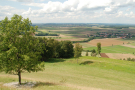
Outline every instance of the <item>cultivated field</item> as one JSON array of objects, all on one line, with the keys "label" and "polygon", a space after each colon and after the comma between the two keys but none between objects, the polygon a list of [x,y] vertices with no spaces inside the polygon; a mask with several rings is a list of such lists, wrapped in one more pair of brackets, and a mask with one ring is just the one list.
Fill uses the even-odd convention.
[{"label": "cultivated field", "polygon": [[76,39],[56,39],[54,40],[63,41],[67,40],[72,41],[82,41],[86,39],[87,38],[78,38]]},{"label": "cultivated field", "polygon": [[[77,62],[74,58],[68,59],[50,59],[50,62],[46,62],[45,65],[45,70],[40,72],[34,73],[23,73],[22,76],[23,81],[41,82],[38,85],[31,89],[27,88],[28,89],[24,88],[18,90],[134,90],[135,88],[135,62],[119,60],[112,59],[106,58],[101,58],[91,57],[87,56],[89,57],[80,57],[78,65]],[[1,73],[0,74],[0,90],[15,90],[15,88],[11,87],[7,87],[3,86],[4,83],[15,82],[17,81],[18,77],[17,75],[12,75]]]},{"label": "cultivated field", "polygon": [[106,54],[109,58],[116,59],[123,59],[121,60],[129,58],[130,57],[131,58],[135,58],[135,55],[131,54],[127,54],[115,53],[106,53]]},{"label": "cultivated field", "polygon": [[94,46],[98,45],[96,44],[100,42],[102,47],[104,46],[108,46],[119,45],[127,44],[129,42],[117,40],[117,38],[108,38],[104,39],[95,39],[87,43]]}]

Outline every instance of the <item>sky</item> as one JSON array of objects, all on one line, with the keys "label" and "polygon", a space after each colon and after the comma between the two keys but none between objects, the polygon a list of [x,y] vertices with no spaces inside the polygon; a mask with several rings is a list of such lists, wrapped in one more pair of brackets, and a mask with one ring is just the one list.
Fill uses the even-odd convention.
[{"label": "sky", "polygon": [[17,14],[23,16],[23,18],[29,18],[32,22],[33,23],[120,23],[131,24],[135,24],[135,0],[0,0],[0,20],[3,20],[6,16],[10,19],[14,14]]}]

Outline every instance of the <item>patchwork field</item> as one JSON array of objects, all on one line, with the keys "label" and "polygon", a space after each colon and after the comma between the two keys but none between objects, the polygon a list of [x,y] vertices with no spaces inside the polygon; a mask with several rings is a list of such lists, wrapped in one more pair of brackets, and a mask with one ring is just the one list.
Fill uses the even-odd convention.
[{"label": "patchwork field", "polygon": [[129,42],[117,40],[117,38],[108,38],[104,39],[95,39],[87,43],[94,46],[98,45],[96,44],[100,42],[101,44],[101,46],[107,46],[120,45],[127,44]]}]

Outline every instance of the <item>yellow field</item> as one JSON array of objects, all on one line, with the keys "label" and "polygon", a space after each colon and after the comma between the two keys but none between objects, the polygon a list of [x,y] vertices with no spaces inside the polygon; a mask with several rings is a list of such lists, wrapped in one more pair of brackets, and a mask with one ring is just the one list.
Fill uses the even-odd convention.
[{"label": "yellow field", "polygon": [[106,46],[119,45],[123,45],[123,42],[125,44],[129,43],[125,41],[121,41],[116,38],[108,38],[104,39],[95,39],[87,43],[94,46],[98,45],[96,44],[100,42],[101,44],[101,46]]}]

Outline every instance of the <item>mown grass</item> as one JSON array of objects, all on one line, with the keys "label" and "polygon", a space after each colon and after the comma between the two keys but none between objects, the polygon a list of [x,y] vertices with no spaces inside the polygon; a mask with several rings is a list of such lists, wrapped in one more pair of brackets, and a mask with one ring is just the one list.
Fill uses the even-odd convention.
[{"label": "mown grass", "polygon": [[130,43],[135,42],[135,36],[134,38],[130,38],[124,39],[119,39],[117,40],[124,41],[125,41]]},{"label": "mown grass", "polygon": [[129,44],[135,46],[135,42],[133,43]]},{"label": "mown grass", "polygon": [[[101,49],[101,53],[126,53],[133,54],[133,53],[135,50],[135,48],[125,47],[126,46],[114,45],[116,46],[112,46],[102,47]],[[95,49],[96,51],[97,47],[87,47],[89,48],[84,48],[84,50],[90,50]]]},{"label": "mown grass", "polygon": [[85,48],[92,47],[94,47],[86,43],[78,43],[81,45]]},{"label": "mown grass", "polygon": [[[135,62],[119,60],[105,58],[101,58],[85,56],[86,57],[80,57],[78,64],[77,61],[75,58],[65,59],[53,59],[47,60],[49,61],[45,63],[45,69],[46,70],[35,73],[24,73],[22,74],[22,78],[25,80],[32,81],[36,81],[41,82],[41,83],[32,89],[37,90],[81,90],[91,90],[91,89],[95,90],[99,89],[118,90],[134,90],[135,88]],[[7,75],[3,73],[0,73],[0,80],[0,82],[5,83],[4,80],[7,80],[6,82],[13,82],[11,81],[18,78],[18,76]],[[7,77],[7,79],[6,78],[2,79],[3,77]],[[0,88],[5,89],[5,87],[2,87]],[[9,78],[11,78],[11,80],[8,80]]]}]

